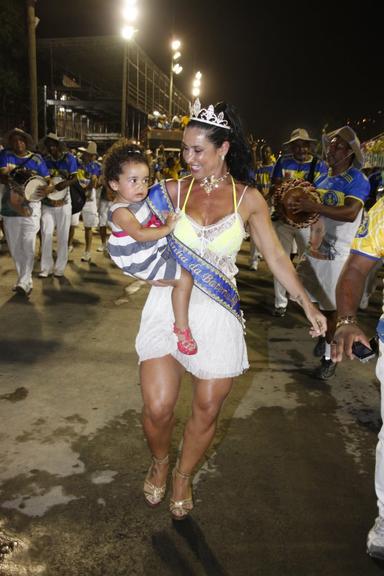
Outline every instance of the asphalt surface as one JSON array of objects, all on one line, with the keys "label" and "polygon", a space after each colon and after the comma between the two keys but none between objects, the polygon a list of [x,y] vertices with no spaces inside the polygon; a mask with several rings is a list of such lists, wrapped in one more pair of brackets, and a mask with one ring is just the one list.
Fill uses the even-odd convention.
[{"label": "asphalt surface", "polygon": [[[141,398],[134,340],[148,287],[128,296],[123,289],[132,281],[122,275],[103,254],[95,252],[99,240],[95,237],[92,263],[80,262],[83,246],[76,245],[65,278],[36,279],[29,301],[10,291],[16,277],[10,257],[4,250],[0,254],[0,543],[13,538],[20,544],[0,562],[0,575],[95,576],[371,576],[383,574],[383,566],[366,555],[365,537],[377,513],[373,484],[375,443],[379,425],[379,387],[374,375],[374,363],[346,362],[338,367],[335,378],[326,383],[314,379],[311,373],[318,363],[302,312],[291,303],[285,318],[272,318],[273,292],[271,276],[263,262],[256,273],[247,269],[248,243],[244,244],[239,260],[239,286],[247,322],[247,340],[251,369],[236,381],[221,415],[215,440],[194,480],[195,509],[187,520],[177,523],[170,520],[166,501],[155,511],[145,506],[141,488],[150,460],[141,425]],[[177,409],[177,419],[171,455],[174,462],[190,407],[191,381],[186,375]],[[361,321],[371,335],[380,311],[380,292],[376,291],[367,310],[361,313]]]}]

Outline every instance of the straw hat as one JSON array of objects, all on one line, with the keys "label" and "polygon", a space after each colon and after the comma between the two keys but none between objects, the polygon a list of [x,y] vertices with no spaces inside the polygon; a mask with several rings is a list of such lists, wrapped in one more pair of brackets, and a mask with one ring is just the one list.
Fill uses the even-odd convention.
[{"label": "straw hat", "polygon": [[301,140],[311,142],[316,142],[316,140],[311,138],[306,130],[302,128],[296,128],[291,132],[290,139],[289,141],[283,143],[284,147],[298,140]]},{"label": "straw hat", "polygon": [[79,151],[87,153],[91,155],[97,155],[97,146],[95,142],[94,141],[90,141],[88,142],[88,146],[87,148],[81,147],[78,148]]},{"label": "straw hat", "polygon": [[326,141],[328,144],[333,137],[338,136],[344,140],[350,147],[354,154],[354,158],[353,163],[356,168],[360,169],[364,164],[364,156],[361,149],[360,141],[353,129],[349,126],[344,126],[340,128],[331,132],[326,135]]},{"label": "straw hat", "polygon": [[57,134],[55,133],[49,132],[44,138],[44,142],[45,144],[48,139],[54,141],[58,143],[62,143],[61,142]]},{"label": "straw hat", "polygon": [[15,128],[11,130],[5,135],[4,140],[6,147],[10,147],[11,146],[11,142],[12,137],[16,135],[24,139],[26,146],[31,151],[34,147],[34,143],[31,135],[24,131],[24,130],[17,128]]}]

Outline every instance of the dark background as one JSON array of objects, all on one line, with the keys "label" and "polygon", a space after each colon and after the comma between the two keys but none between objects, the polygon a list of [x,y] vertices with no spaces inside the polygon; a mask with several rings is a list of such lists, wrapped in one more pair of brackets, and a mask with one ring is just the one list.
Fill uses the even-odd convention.
[{"label": "dark background", "polygon": [[[337,127],[350,120],[363,140],[384,130],[381,108],[384,109],[382,91],[383,50],[381,41],[382,21],[378,14],[379,2],[367,0],[357,10],[345,2],[282,2],[254,3],[250,0],[227,1],[138,0],[140,15],[136,25],[138,30],[135,39],[162,70],[168,74],[170,59],[170,40],[173,33],[182,40],[182,74],[175,78],[176,85],[190,97],[193,74],[199,69],[203,74],[201,99],[204,104],[226,99],[237,107],[248,130],[256,136],[270,139],[276,148],[294,127],[302,126],[318,137],[326,123],[329,129]],[[36,11],[40,21],[37,31],[38,36],[43,37],[119,34],[122,23],[121,12],[122,0],[37,0]]]}]

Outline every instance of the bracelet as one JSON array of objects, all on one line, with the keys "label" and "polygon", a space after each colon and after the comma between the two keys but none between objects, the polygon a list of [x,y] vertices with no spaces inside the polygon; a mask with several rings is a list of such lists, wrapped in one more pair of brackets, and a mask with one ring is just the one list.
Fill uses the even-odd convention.
[{"label": "bracelet", "polygon": [[357,324],[357,320],[355,316],[350,315],[348,316],[337,317],[336,329],[342,326],[347,325],[355,325]]}]

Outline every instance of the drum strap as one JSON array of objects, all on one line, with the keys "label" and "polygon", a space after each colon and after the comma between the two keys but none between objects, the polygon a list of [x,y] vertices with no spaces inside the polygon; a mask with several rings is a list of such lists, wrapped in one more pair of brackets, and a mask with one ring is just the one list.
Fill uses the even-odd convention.
[{"label": "drum strap", "polygon": [[313,158],[310,165],[308,174],[306,178],[306,181],[313,183],[315,175],[315,170],[318,159],[317,156],[313,156]]}]

